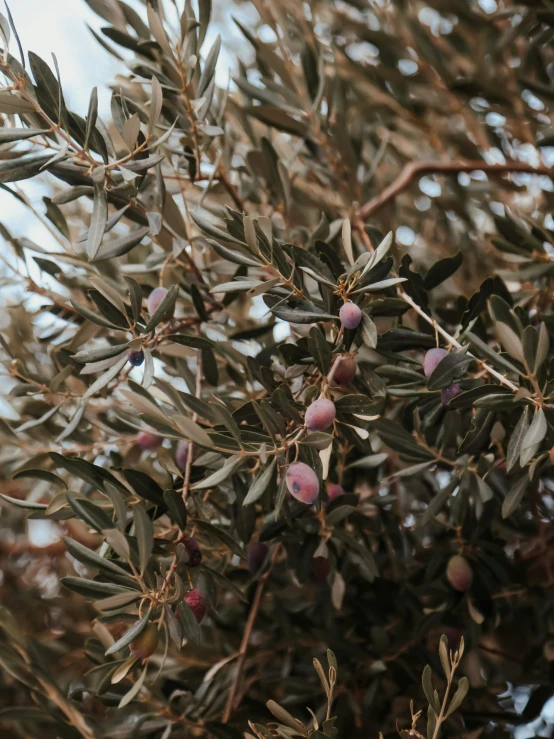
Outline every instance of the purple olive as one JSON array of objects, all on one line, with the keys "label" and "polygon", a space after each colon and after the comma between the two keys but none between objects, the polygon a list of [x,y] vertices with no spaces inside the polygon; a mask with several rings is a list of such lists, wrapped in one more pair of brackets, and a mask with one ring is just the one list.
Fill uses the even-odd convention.
[{"label": "purple olive", "polygon": [[340,308],[339,317],[342,325],[348,329],[355,329],[359,326],[362,319],[362,311],[357,305],[351,302],[347,302]]},{"label": "purple olive", "polygon": [[193,588],[185,594],[183,600],[191,609],[198,623],[201,623],[205,615],[207,606],[205,598],[199,590],[195,588]]},{"label": "purple olive", "polygon": [[144,353],[142,349],[137,350],[130,350],[128,353],[128,360],[132,366],[140,366],[144,361]]},{"label": "purple olive", "polygon": [[326,486],[326,490],[329,500],[332,500],[345,494],[345,492],[343,488],[340,484],[328,482]]},{"label": "purple olive", "polygon": [[320,398],[311,403],[305,414],[305,424],[310,431],[324,431],[332,425],[335,419],[336,413],[335,405],[331,400],[324,398]]},{"label": "purple olive", "polygon": [[299,501],[310,506],[317,499],[319,492],[319,481],[316,474],[313,469],[303,462],[296,462],[288,466],[286,477],[286,484],[289,491],[292,496]]},{"label": "purple olive", "polygon": [[473,579],[473,571],[467,560],[462,555],[454,555],[449,561],[446,570],[446,577],[451,586],[456,590],[460,592],[465,592],[471,587]]},{"label": "purple olive", "polygon": [[424,358],[423,367],[424,373],[426,377],[429,377],[435,369],[439,363],[448,353],[445,349],[441,348],[434,348],[427,351]]},{"label": "purple olive", "polygon": [[131,654],[137,659],[142,660],[151,656],[156,650],[158,643],[158,627],[153,623],[149,623],[141,633],[131,642],[130,647]]},{"label": "purple olive", "polygon": [[178,541],[185,546],[188,556],[188,560],[186,564],[191,567],[195,567],[200,565],[202,560],[202,552],[197,541],[191,537],[185,536]]},{"label": "purple olive", "polygon": [[248,548],[247,554],[248,568],[249,571],[252,576],[258,574],[262,569],[266,563],[269,552],[269,547],[265,544],[261,542],[253,542]]},{"label": "purple olive", "polygon": [[356,360],[352,357],[347,357],[340,360],[334,372],[333,379],[338,385],[349,385],[353,380],[356,375],[357,369],[357,365]]},{"label": "purple olive", "polygon": [[311,574],[311,578],[314,583],[321,586],[326,584],[330,571],[329,559],[319,556],[313,559],[313,565]]},{"label": "purple olive", "polygon": [[189,442],[183,440],[178,442],[175,454],[175,458],[176,464],[179,470],[183,472],[185,471],[187,464],[189,452]]},{"label": "purple olive", "polygon": [[456,382],[447,387],[442,389],[441,394],[441,403],[446,406],[449,402],[461,392],[461,387]]},{"label": "purple olive", "polygon": [[137,434],[136,441],[137,445],[144,451],[154,451],[158,449],[163,443],[163,437],[158,436],[151,434],[147,432],[140,432]]},{"label": "purple olive", "polygon": [[[147,302],[147,306],[148,312],[151,316],[159,306],[162,300],[166,295],[168,291],[167,289],[162,287],[158,287],[153,290],[148,297]],[[169,318],[173,316],[173,311],[165,317]]]}]

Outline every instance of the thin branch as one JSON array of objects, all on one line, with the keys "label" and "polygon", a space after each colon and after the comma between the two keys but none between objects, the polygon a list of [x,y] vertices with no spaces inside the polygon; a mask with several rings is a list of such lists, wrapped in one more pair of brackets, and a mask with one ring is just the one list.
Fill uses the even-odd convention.
[{"label": "thin branch", "polygon": [[530,163],[515,161],[511,161],[504,164],[491,164],[481,160],[469,160],[464,162],[448,161],[419,161],[407,163],[394,181],[379,194],[360,207],[359,217],[365,220],[408,187],[415,178],[424,174],[439,173],[469,173],[475,171],[483,171],[489,174],[503,174],[515,172],[552,176],[552,168],[544,166],[534,167]]},{"label": "thin branch", "polygon": [[[462,350],[462,345],[436,322],[433,318],[429,316],[400,288],[397,295],[406,302],[425,320],[447,341],[449,345]],[[519,389],[517,386],[485,362],[468,351],[467,355],[474,358],[481,366],[481,368],[497,379],[502,384],[509,388],[516,393]]]},{"label": "thin branch", "polygon": [[223,724],[227,722],[236,706],[234,706],[235,698],[241,679],[245,660],[252,630],[260,607],[265,584],[268,578],[280,548],[280,545],[276,545],[265,573],[260,577],[252,603],[239,651],[235,675],[228,696],[222,719]]}]

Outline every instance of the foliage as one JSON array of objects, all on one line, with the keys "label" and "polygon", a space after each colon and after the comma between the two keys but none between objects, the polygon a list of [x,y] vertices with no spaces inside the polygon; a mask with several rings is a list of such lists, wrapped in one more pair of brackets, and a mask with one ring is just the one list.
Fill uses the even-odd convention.
[{"label": "foliage", "polygon": [[[1,17],[0,186],[25,206],[57,246],[49,248],[0,226],[4,242],[2,359],[5,370],[1,501],[0,721],[5,736],[98,739],[270,736],[348,737],[407,736],[501,736],[519,723],[542,729],[541,709],[551,696],[553,611],[551,570],[554,415],[553,313],[554,239],[551,190],[552,10],[540,3],[337,0],[238,3],[235,23],[244,42],[237,48],[214,34],[214,20],[230,3],[156,1],[132,7],[121,0],[86,0],[105,24],[97,40],[127,70],[112,83],[111,120],[102,120],[95,89],[85,116],[67,108],[58,64],[24,52],[9,13]],[[223,51],[234,56],[233,82],[220,84]],[[33,178],[48,192],[38,203],[21,181]],[[42,548],[30,536],[37,525],[56,537]],[[412,708],[428,700],[426,730]],[[444,670],[436,689],[430,673]],[[516,697],[530,697],[523,712]]]}]

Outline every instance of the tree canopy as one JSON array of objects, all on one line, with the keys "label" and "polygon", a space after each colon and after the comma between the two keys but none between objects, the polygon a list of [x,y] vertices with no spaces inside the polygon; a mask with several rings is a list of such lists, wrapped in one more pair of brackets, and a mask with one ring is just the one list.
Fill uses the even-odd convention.
[{"label": "tree canopy", "polygon": [[87,111],[72,111],[66,103],[60,66],[23,48],[9,10],[0,17],[0,184],[44,230],[44,244],[0,216],[3,382],[0,465],[0,726],[5,737],[57,739],[150,739],[308,737],[319,739],[485,737],[552,735],[554,628],[552,557],[554,500],[554,252],[552,123],[554,11],[545,2],[490,0],[278,0],[196,0],[85,0],[103,23],[95,38],[119,63],[108,117],[100,111],[95,87]]}]

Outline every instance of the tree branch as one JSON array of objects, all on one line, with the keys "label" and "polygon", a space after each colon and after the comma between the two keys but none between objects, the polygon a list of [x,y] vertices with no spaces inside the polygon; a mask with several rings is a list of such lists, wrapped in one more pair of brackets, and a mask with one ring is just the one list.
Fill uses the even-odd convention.
[{"label": "tree branch", "polygon": [[541,175],[552,175],[552,168],[544,166],[534,167],[530,163],[515,161],[511,161],[504,164],[490,164],[482,160],[470,160],[466,161],[419,161],[407,163],[394,181],[379,194],[360,207],[359,214],[360,218],[365,220],[384,205],[408,187],[415,178],[424,174],[439,173],[452,173],[456,174],[464,172],[483,171],[489,174],[503,174],[517,172]]},{"label": "tree branch", "polygon": [[270,562],[268,564],[266,572],[260,577],[252,603],[239,651],[238,656],[235,675],[228,696],[222,719],[223,724],[228,721],[234,709],[235,698],[241,678],[251,633],[253,629],[262,598],[263,590],[277,556],[280,547],[278,544],[274,549]]}]

